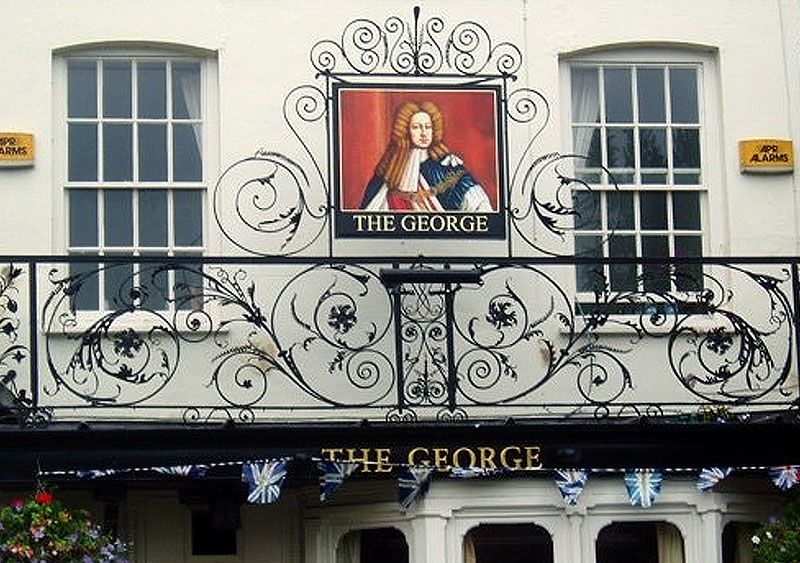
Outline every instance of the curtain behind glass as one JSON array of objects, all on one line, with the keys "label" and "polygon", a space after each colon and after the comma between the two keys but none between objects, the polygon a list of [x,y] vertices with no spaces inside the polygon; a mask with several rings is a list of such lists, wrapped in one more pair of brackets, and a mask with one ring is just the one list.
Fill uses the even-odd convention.
[{"label": "curtain behind glass", "polygon": [[[176,81],[179,85],[188,114],[188,119],[197,120],[201,119],[201,89],[199,68],[197,72],[192,72],[175,64],[173,73],[178,75]],[[192,127],[198,152],[199,154],[201,150],[201,128],[200,124],[194,123]]]},{"label": "curtain behind glass", "polygon": [[476,563],[476,557],[475,544],[473,536],[471,532],[465,535],[464,542],[464,563]]},{"label": "curtain behind glass", "polygon": [[350,531],[341,538],[336,550],[336,563],[359,563],[360,559],[360,533],[357,531]]},{"label": "curtain behind glass", "polygon": [[684,563],[683,550],[683,541],[680,532],[674,525],[666,523],[656,523],[656,533],[659,563]]},{"label": "curtain behind glass", "polygon": [[[598,122],[600,109],[598,75],[598,68],[574,68],[571,75],[572,83],[572,122],[585,124]],[[574,132],[574,150],[577,155],[588,155],[593,135],[596,129],[591,127],[575,127]]]}]

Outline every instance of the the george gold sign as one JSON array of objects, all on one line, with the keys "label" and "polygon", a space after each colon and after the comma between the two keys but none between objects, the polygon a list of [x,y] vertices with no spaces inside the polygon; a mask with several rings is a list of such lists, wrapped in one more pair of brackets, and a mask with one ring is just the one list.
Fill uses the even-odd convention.
[{"label": "the george gold sign", "polygon": [[322,448],[321,452],[323,459],[334,461],[361,462],[363,472],[389,473],[396,464],[406,464],[416,466],[434,466],[440,471],[447,471],[451,468],[456,467],[490,469],[538,469],[543,466],[540,458],[541,450],[540,446],[522,445],[508,445],[504,446],[461,446],[449,447],[419,446],[410,448],[401,452],[395,452],[390,448],[373,447],[363,448]]},{"label": "the george gold sign", "polygon": [[34,142],[32,134],[24,133],[8,133],[0,132],[0,166],[8,167],[21,166],[29,166],[33,165],[34,159]]},{"label": "the george gold sign", "polygon": [[740,163],[741,172],[756,173],[771,173],[792,172],[794,165],[793,144],[791,140],[767,139],[753,139],[739,141]]}]

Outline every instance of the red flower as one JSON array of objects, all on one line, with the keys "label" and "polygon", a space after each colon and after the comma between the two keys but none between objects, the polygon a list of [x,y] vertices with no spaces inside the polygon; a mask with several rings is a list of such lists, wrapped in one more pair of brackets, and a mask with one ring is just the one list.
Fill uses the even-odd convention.
[{"label": "red flower", "polygon": [[38,492],[35,497],[36,502],[40,504],[45,505],[52,503],[54,499],[54,497],[51,493],[47,492]]},{"label": "red flower", "polygon": [[12,507],[18,510],[20,509],[24,506],[25,502],[22,498],[18,497],[12,500],[10,504]]}]

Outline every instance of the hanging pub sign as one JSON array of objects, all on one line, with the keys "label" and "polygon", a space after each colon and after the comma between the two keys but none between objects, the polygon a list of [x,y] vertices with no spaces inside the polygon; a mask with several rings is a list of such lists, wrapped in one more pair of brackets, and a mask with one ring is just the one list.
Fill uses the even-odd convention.
[{"label": "hanging pub sign", "polygon": [[766,139],[752,139],[739,141],[740,163],[741,171],[747,173],[784,173],[793,171],[794,164],[793,145],[792,140]]},{"label": "hanging pub sign", "polygon": [[336,185],[336,232],[341,237],[428,238],[503,238],[505,234],[501,139],[500,87],[490,85],[450,86],[335,84],[333,88],[334,111],[333,148]]},{"label": "hanging pub sign", "polygon": [[0,167],[19,167],[32,166],[34,162],[34,143],[32,134],[24,133],[0,132]]}]

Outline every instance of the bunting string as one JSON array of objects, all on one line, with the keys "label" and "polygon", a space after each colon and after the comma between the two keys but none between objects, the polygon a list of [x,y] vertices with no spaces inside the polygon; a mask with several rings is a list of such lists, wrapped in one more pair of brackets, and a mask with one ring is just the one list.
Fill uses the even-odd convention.
[{"label": "bunting string", "polygon": [[[317,464],[321,502],[329,502],[334,494],[350,476],[360,469],[391,467],[396,471],[398,482],[398,500],[402,508],[408,508],[424,497],[435,474],[454,479],[494,478],[525,473],[551,474],[566,505],[575,505],[586,486],[591,474],[623,474],[623,481],[632,505],[646,508],[652,506],[660,494],[664,476],[668,474],[697,474],[697,490],[704,493],[710,492],[734,471],[767,472],[770,479],[780,491],[787,491],[800,482],[800,465],[774,467],[762,466],[691,468],[639,469],[603,468],[563,469],[538,468],[454,467],[415,466],[401,463],[373,462],[368,460],[350,461],[337,461],[319,458],[309,458]],[[242,480],[248,485],[248,502],[255,504],[271,504],[278,501],[292,457],[258,461],[250,460],[144,467],[64,470],[49,471],[39,469],[36,477],[74,477],[80,479],[104,479],[123,478],[144,474],[182,478],[202,479],[217,467],[240,467]]]}]

